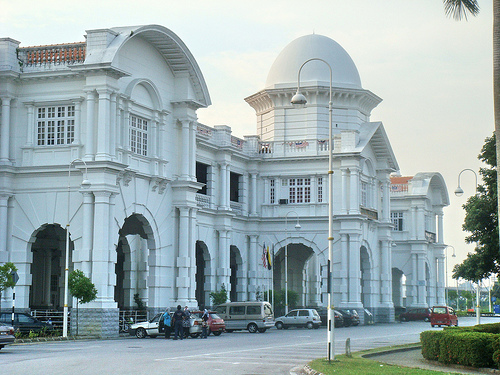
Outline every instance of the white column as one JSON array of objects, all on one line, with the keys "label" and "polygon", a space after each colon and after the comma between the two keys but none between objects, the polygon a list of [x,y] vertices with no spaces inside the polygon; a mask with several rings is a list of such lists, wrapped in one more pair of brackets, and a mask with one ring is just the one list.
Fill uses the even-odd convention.
[{"label": "white column", "polygon": [[92,251],[92,281],[95,285],[98,291],[98,296],[95,303],[102,307],[116,307],[114,300],[113,288],[109,281],[110,277],[109,273],[110,267],[110,230],[109,226],[110,220],[110,198],[112,193],[108,191],[94,191],[95,200],[94,209],[93,244]]},{"label": "white column", "polygon": [[221,182],[220,191],[220,206],[222,210],[226,210],[230,208],[229,204],[228,187],[229,183],[228,172],[228,163],[224,162],[223,162],[221,163],[220,164],[220,184]]},{"label": "white column", "polygon": [[190,153],[190,168],[189,177],[191,181],[196,181],[196,153],[197,149],[196,142],[197,126],[196,122],[192,121],[191,120],[189,127],[189,137],[190,145],[189,149]]},{"label": "white column", "polygon": [[412,299],[410,307],[411,306],[416,306],[418,303],[418,287],[417,289],[418,283],[417,258],[417,254],[413,253],[411,255],[412,271],[411,284],[411,293]]},{"label": "white column", "polygon": [[[257,173],[251,173],[250,175],[251,179],[250,200],[251,204],[251,208],[250,215],[252,216],[256,216],[257,214]],[[274,192],[276,193],[277,188]]]},{"label": "white column", "polygon": [[417,228],[416,234],[416,238],[417,240],[421,240],[425,239],[425,217],[424,208],[420,206],[418,207],[417,208],[417,221],[416,230]]},{"label": "white column", "polygon": [[77,100],[74,104],[75,108],[74,131],[74,137],[73,144],[79,145],[80,144],[81,132],[81,100]]},{"label": "white column", "polygon": [[83,215],[82,224],[82,246],[79,252],[80,269],[88,276],[90,276],[91,270],[91,257],[93,237],[92,227],[93,217],[93,195],[91,191],[82,192],[83,196],[82,217]]},{"label": "white column", "polygon": [[188,245],[188,251],[187,255],[190,260],[189,275],[189,286],[188,290],[189,306],[196,305],[196,241],[196,224],[197,210],[192,207],[189,211],[189,222]]},{"label": "white column", "polygon": [[382,220],[387,222],[390,221],[390,181],[389,179],[387,180],[382,182],[383,206],[383,215]]},{"label": "white column", "polygon": [[28,120],[27,127],[28,131],[27,136],[27,141],[26,146],[31,148],[34,144],[35,125],[34,112],[34,107],[33,103],[26,103],[27,111],[27,122]]},{"label": "white column", "polygon": [[110,156],[109,148],[110,128],[110,98],[111,94],[109,90],[103,89],[105,90],[98,90],[98,112],[97,135],[97,145],[96,160],[108,160]]},{"label": "white column", "polygon": [[425,263],[424,254],[419,253],[418,255],[417,253],[418,281],[418,304],[423,307],[426,303],[426,290],[425,267]]},{"label": "white column", "polygon": [[443,212],[442,208],[440,208],[437,214],[438,223],[437,224],[438,233],[437,234],[437,243],[442,244],[444,243],[443,221]]},{"label": "white column", "polygon": [[181,120],[181,148],[182,152],[181,161],[181,179],[185,180],[189,179],[190,169],[190,151],[189,130],[189,126],[190,122],[187,120]]},{"label": "white column", "polygon": [[110,156],[114,157],[116,154],[116,137],[118,124],[117,123],[118,118],[117,113],[117,94],[113,92],[110,96],[110,111],[109,137],[108,141],[109,145],[108,148]]},{"label": "white column", "polygon": [[411,206],[411,216],[410,235],[410,239],[412,240],[416,240],[417,238],[417,224],[418,226],[417,217],[417,209],[414,205],[412,208]]},{"label": "white column", "polygon": [[391,242],[387,240],[383,240],[381,244],[381,295],[383,304],[392,304],[392,279],[391,256]]},{"label": "white column", "polygon": [[349,303],[350,305],[354,304],[360,306],[362,305],[361,296],[361,281],[360,277],[361,273],[360,262],[360,236],[356,234],[351,234],[350,237],[349,262]]},{"label": "white column", "polygon": [[226,230],[220,230],[219,233],[219,247],[218,252],[219,262],[219,266],[217,270],[218,281],[217,282],[217,290],[221,289],[222,284],[224,284],[229,296],[231,288],[230,281],[230,272],[229,255],[230,251],[229,242],[229,232]]},{"label": "white column", "polygon": [[347,206],[347,188],[348,184],[347,183],[348,181],[347,168],[342,168],[341,172],[342,188],[341,210],[341,214],[343,214],[344,215],[348,213]]},{"label": "white column", "polygon": [[2,109],[0,137],[0,164],[10,164],[10,114],[11,110],[10,106],[11,98],[6,97],[2,97]]},{"label": "white column", "polygon": [[250,235],[250,241],[248,259],[247,257],[248,263],[248,300],[252,301],[256,299],[257,277],[257,235]]},{"label": "white column", "polygon": [[341,234],[341,265],[340,269],[341,287],[341,303],[345,305],[348,301],[348,272],[349,268],[348,247],[348,234]]},{"label": "white column", "polygon": [[438,305],[443,305],[446,303],[445,298],[445,289],[446,285],[445,278],[445,262],[444,255],[437,256],[437,265],[436,274],[434,279],[434,283],[436,286],[436,294],[435,298]]},{"label": "white column", "polygon": [[349,214],[355,214],[359,213],[359,172],[357,168],[350,168],[350,201]]},{"label": "white column", "polygon": [[95,105],[95,95],[93,90],[87,92],[86,125],[86,137],[85,152],[84,161],[92,161],[94,158],[94,127]]},{"label": "white column", "polygon": [[176,265],[178,270],[178,276],[176,281],[178,300],[180,304],[186,303],[187,305],[189,298],[188,291],[189,285],[189,272],[190,262],[189,255],[190,251],[189,246],[189,209],[186,207],[179,207],[179,246]]},{"label": "white column", "polygon": [[11,195],[5,194],[0,194],[0,263],[8,262],[7,251],[7,235],[8,227],[7,223],[8,215],[8,202]]}]

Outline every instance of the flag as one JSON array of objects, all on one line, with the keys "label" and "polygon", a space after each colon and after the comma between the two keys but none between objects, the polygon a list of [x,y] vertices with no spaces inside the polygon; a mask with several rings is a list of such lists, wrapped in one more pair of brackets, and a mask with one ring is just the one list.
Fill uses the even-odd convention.
[{"label": "flag", "polygon": [[268,270],[271,270],[272,268],[272,259],[271,254],[269,248],[269,246],[268,246],[266,251],[267,261],[267,266]]},{"label": "flag", "polygon": [[266,247],[264,243],[263,248],[262,259],[264,269],[265,268],[267,268],[267,258]]}]

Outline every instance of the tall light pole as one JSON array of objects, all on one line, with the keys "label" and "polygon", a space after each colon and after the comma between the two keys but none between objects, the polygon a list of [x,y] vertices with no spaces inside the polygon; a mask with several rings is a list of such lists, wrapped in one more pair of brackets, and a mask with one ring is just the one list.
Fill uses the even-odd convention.
[{"label": "tall light pole", "polygon": [[70,250],[69,239],[70,217],[70,182],[71,168],[74,163],[78,161],[83,163],[85,167],[85,174],[84,179],[81,184],[81,187],[86,189],[90,187],[90,182],[87,178],[87,164],[81,159],[77,158],[70,162],[68,169],[68,181],[67,194],[68,198],[67,203],[67,213],[66,236],[65,261],[64,286],[64,297],[63,320],[63,337],[68,337],[68,297],[69,275],[69,254]]},{"label": "tall light pole", "polygon": [[[477,174],[474,170],[467,168],[461,171],[458,176],[458,185],[456,189],[455,190],[455,195],[459,197],[463,195],[464,193],[463,189],[460,186],[460,182],[461,174],[465,171],[469,171],[473,173],[475,177],[475,195],[477,195]],[[477,281],[476,302],[476,320],[477,324],[480,324],[480,280]],[[476,242],[476,246],[477,248],[477,244]]]},{"label": "tall light pole", "polygon": [[288,219],[288,215],[292,213],[296,215],[297,221],[295,228],[296,230],[300,230],[301,228],[299,221],[299,217],[297,213],[294,211],[289,211],[285,216],[285,228],[286,236],[285,257],[285,314],[288,314],[288,241],[289,243],[288,234],[288,228],[287,223]]},{"label": "tall light pole", "polygon": [[448,248],[452,248],[453,250],[453,252],[452,257],[456,257],[455,249],[454,246],[450,245],[448,245],[445,249],[445,263],[446,271],[445,290],[445,301],[447,306],[449,306],[448,295],[448,267],[447,263],[448,253]]},{"label": "tall light pole", "polygon": [[332,124],[332,68],[328,62],[319,58],[311,58],[304,62],[300,67],[298,73],[297,93],[291,98],[291,104],[296,105],[305,105],[308,101],[300,91],[300,76],[302,68],[310,61],[320,61],[324,63],[328,66],[330,73],[329,98],[329,140],[328,153],[329,157],[328,170],[328,182],[329,188],[328,211],[328,273],[327,277],[328,293],[327,320],[328,318],[327,335],[327,357],[328,361],[334,358],[334,320],[333,302],[332,269],[333,247],[333,179],[332,156],[333,147]]}]

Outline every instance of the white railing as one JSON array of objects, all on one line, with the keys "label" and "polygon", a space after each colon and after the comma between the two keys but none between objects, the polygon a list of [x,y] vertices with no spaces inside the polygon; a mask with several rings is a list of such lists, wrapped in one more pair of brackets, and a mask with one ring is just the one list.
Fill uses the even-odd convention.
[{"label": "white railing", "polygon": [[211,204],[211,197],[203,194],[196,194],[196,196],[195,198],[198,206],[202,208],[210,208]]},{"label": "white railing", "polygon": [[409,185],[407,184],[391,184],[390,193],[396,195],[404,195],[408,193],[408,189]]}]

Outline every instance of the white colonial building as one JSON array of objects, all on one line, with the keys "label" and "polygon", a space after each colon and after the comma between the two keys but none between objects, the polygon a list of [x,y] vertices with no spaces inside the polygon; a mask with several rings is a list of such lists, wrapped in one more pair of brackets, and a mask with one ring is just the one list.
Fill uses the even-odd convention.
[{"label": "white colonial building", "polygon": [[[66,224],[70,234],[70,269],[80,269],[91,278],[98,290],[98,299],[79,308],[90,324],[79,329],[111,337],[118,333],[118,311],[135,307],[138,298],[153,312],[179,304],[193,306],[210,305],[209,293],[227,287],[231,301],[253,300],[262,296],[273,280],[275,291],[287,287],[299,294],[299,306],[326,306],[327,294],[328,226],[329,68],[320,61],[311,61],[302,70],[301,86],[309,104],[303,108],[295,108],[289,103],[297,87],[297,74],[301,65],[310,58],[321,58],[333,68],[333,291],[335,307],[369,309],[378,321],[393,321],[395,304],[401,306],[405,286],[409,305],[421,306],[444,300],[443,267],[442,207],[448,204],[446,186],[439,174],[430,175],[426,192],[416,189],[420,174],[413,179],[411,194],[394,194],[389,176],[399,168],[382,122],[370,122],[370,113],[382,99],[362,87],[357,68],[345,50],[333,40],[319,35],[308,35],[289,43],[273,63],[264,89],[245,99],[257,114],[257,135],[236,138],[228,126],[211,127],[198,123],[196,111],[211,104],[205,80],[192,54],[173,32],[159,25],[88,30],[85,43],[24,47],[11,38],[0,39],[0,263],[15,262],[20,279],[16,287],[16,308],[61,308],[63,303]],[[263,245],[274,248],[273,272],[262,266]],[[393,225],[395,213],[405,217],[403,231]],[[4,307],[12,298],[9,291],[1,297]],[[285,273],[285,252],[289,267]],[[436,242],[429,233],[438,234]]]}]

